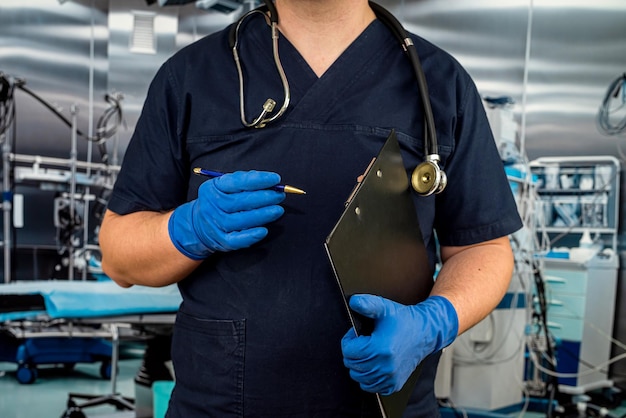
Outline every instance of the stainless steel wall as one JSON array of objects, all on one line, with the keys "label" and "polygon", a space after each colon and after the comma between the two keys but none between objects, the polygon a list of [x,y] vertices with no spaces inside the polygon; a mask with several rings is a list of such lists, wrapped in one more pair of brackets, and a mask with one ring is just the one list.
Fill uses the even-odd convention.
[{"label": "stainless steel wall", "polygon": [[[0,3],[0,71],[26,80],[26,87],[49,101],[68,117],[70,105],[76,105],[79,109],[80,129],[88,130],[91,96],[102,97],[106,89],[108,65],[107,58],[108,35],[106,3],[93,1],[69,3],[62,6],[55,0],[33,0],[25,2],[6,0]],[[70,146],[70,129],[57,122],[56,116],[25,94],[16,93],[17,105],[17,131],[16,152],[37,153],[59,157],[68,157]],[[102,107],[93,107],[96,113]]]},{"label": "stainless steel wall", "polygon": [[522,121],[522,110],[525,115],[525,147],[530,158],[553,155],[618,155],[616,139],[604,136],[596,128],[595,118],[600,104],[609,83],[626,71],[626,2],[619,0],[603,0],[592,2],[581,0],[510,0],[506,1],[482,0],[425,0],[419,1],[386,1],[406,23],[408,28],[452,53],[469,70],[483,95],[509,95],[515,100],[518,120]]},{"label": "stainless steel wall", "polygon": [[[150,81],[159,66],[175,51],[187,44],[230,23],[234,16],[198,11],[193,5],[178,7],[148,6],[145,0],[87,0],[60,2],[56,0],[1,0],[0,5],[0,72],[25,79],[27,87],[55,105],[65,116],[70,117],[69,108],[75,104],[79,110],[79,128],[87,132],[105,108],[104,94],[116,92],[123,94],[123,105],[127,129],[121,132],[120,144],[122,154],[131,135]],[[26,95],[18,92],[16,96],[18,108],[18,138],[16,152],[64,157],[69,155],[69,130],[46,109]],[[153,19],[153,51],[133,45],[136,16]],[[87,150],[83,141],[80,152],[83,159]]]},{"label": "stainless steel wall", "polygon": [[[622,0],[471,0],[381,0],[409,29],[447,50],[466,67],[484,96],[509,96],[514,98],[516,118],[523,125],[521,141],[529,157],[569,155],[612,155],[621,159],[620,147],[625,137],[605,137],[596,128],[596,114],[609,83],[626,71],[626,2]],[[117,136],[120,158],[132,133],[150,78],[166,57],[185,45],[228,24],[235,17],[199,11],[192,5],[162,8],[139,0],[85,0],[61,2],[54,0],[1,0],[0,5],[0,71],[26,79],[28,87],[56,105],[67,115],[72,103],[79,107],[79,127],[89,132],[106,105],[102,99],[106,92],[122,92],[127,129]],[[69,151],[69,130],[34,100],[17,92],[16,152],[67,158]],[[54,245],[49,195],[25,189],[27,207],[26,226],[19,234],[19,244],[25,246]],[[144,22],[151,17],[155,20],[152,49],[133,45],[136,18]],[[626,293],[621,270],[616,334],[622,341],[626,339]],[[626,206],[622,192],[620,239],[621,266],[625,264],[624,224]],[[81,158],[86,157],[87,145],[81,141],[79,148]],[[621,362],[614,368],[625,377],[626,367]]]}]

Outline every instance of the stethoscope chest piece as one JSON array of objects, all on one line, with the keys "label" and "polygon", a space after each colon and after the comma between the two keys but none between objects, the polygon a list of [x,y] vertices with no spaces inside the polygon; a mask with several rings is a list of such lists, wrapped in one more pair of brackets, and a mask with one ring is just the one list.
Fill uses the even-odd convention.
[{"label": "stethoscope chest piece", "polygon": [[411,184],[414,190],[421,195],[428,196],[434,193],[440,193],[447,186],[447,175],[439,167],[436,161],[429,160],[423,162],[416,167],[412,173],[411,178]]}]

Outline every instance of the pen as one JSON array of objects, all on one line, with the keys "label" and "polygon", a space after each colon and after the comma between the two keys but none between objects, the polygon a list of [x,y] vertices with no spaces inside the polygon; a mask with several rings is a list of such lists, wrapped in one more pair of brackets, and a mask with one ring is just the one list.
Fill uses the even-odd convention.
[{"label": "pen", "polygon": [[[303,190],[289,185],[276,185],[272,189],[286,193],[297,194],[303,195],[307,193]],[[200,168],[201,167],[197,167],[192,170],[196,174],[211,177],[219,177],[225,174],[225,173],[204,169]]]}]

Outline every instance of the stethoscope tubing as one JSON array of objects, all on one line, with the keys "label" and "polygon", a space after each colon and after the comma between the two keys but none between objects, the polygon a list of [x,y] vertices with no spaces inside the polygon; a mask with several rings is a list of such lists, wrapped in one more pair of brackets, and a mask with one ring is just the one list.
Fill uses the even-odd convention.
[{"label": "stethoscope tubing", "polygon": [[438,149],[435,125],[433,113],[431,106],[428,88],[423,69],[415,45],[401,24],[391,13],[381,6],[376,3],[370,1],[369,4],[377,16],[393,33],[400,42],[403,49],[409,58],[417,80],[419,93],[424,110],[425,126],[426,133],[425,148],[426,155],[438,155]]},{"label": "stethoscope tubing", "polygon": [[283,115],[289,106],[290,100],[290,91],[289,84],[280,59],[278,48],[279,32],[277,27],[278,21],[278,15],[273,5],[270,1],[266,3],[267,8],[270,12],[269,18],[272,34],[272,49],[274,62],[282,83],[284,96],[283,103],[278,111],[269,118],[265,116],[269,114],[274,110],[276,104],[275,100],[268,98],[264,104],[262,112],[252,121],[248,123],[245,113],[245,91],[243,71],[241,62],[238,52],[238,35],[243,22],[251,15],[255,13],[261,14],[268,20],[268,15],[261,9],[255,9],[248,12],[238,21],[229,34],[229,41],[238,73],[239,83],[240,109],[240,114],[241,122],[247,127],[261,128],[274,121]]},{"label": "stethoscope tubing", "polygon": [[[239,79],[240,115],[243,125],[247,127],[262,128],[282,116],[289,106],[290,100],[290,90],[287,78],[280,60],[278,49],[278,14],[272,0],[264,0],[265,7],[254,9],[245,14],[231,29],[229,36],[229,44],[231,48],[237,69]],[[238,54],[239,32],[244,21],[255,12],[263,15],[271,27],[273,56],[276,68],[283,84],[284,98],[281,108],[271,117],[266,116],[273,112],[277,102],[271,98],[267,99],[260,114],[251,122],[247,121],[245,113],[245,92],[242,65]],[[447,183],[447,175],[438,167],[439,157],[435,123],[426,78],[414,43],[400,22],[389,12],[384,8],[376,3],[370,1],[369,4],[379,20],[387,26],[400,43],[403,50],[409,58],[418,86],[418,95],[422,104],[424,113],[424,145],[425,161],[416,168],[412,175],[413,187],[421,194],[426,196],[443,191]]]}]

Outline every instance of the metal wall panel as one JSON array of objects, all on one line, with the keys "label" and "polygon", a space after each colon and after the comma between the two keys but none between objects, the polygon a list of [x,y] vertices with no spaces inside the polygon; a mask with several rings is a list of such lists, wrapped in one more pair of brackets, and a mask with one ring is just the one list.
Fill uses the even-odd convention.
[{"label": "metal wall panel", "polygon": [[[626,2],[619,0],[603,0],[592,2],[580,0],[566,2],[555,0],[512,0],[508,1],[478,0],[470,2],[459,0],[424,0],[420,1],[382,1],[406,24],[407,28],[447,50],[465,66],[484,95],[506,95],[514,98],[519,121],[524,109],[526,119],[525,147],[530,158],[553,155],[616,155],[616,139],[603,136],[596,128],[595,118],[603,96],[610,82],[626,70]],[[527,34],[530,35],[529,54],[526,58]],[[524,82],[524,70],[528,71],[528,80]],[[526,104],[524,108],[523,97],[526,93]]]},{"label": "metal wall panel", "polygon": [[[108,32],[107,27],[107,3],[102,1],[71,2],[61,5],[55,0],[3,0],[0,4],[0,72],[26,80],[26,87],[54,105],[66,118],[71,116],[69,110],[73,104],[79,109],[79,128],[88,133],[91,118],[106,106],[102,100],[106,88],[108,64],[107,59]],[[48,110],[25,94],[18,91],[16,95],[17,111],[17,126],[16,151],[22,153],[37,153],[62,158],[69,157],[70,130]],[[85,143],[81,143],[81,151],[86,149]]]}]

